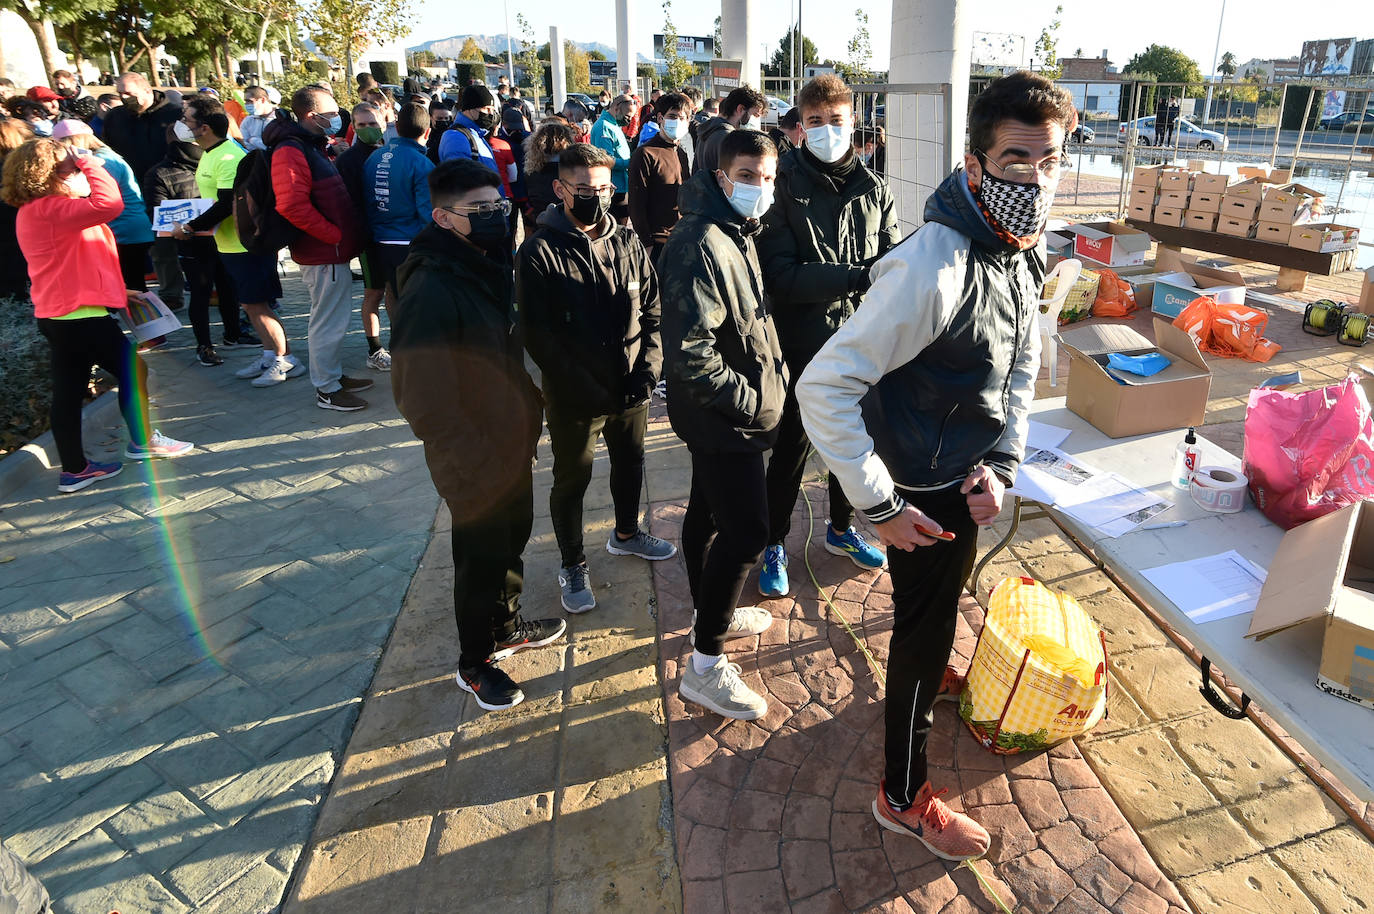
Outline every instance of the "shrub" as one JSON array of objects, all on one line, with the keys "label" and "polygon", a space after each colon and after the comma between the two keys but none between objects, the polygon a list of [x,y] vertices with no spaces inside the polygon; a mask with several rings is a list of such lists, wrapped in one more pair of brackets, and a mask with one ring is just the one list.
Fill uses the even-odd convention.
[{"label": "shrub", "polygon": [[462,87],[469,85],[470,81],[475,80],[479,83],[485,85],[487,74],[485,64],[479,62],[461,61],[456,64],[457,83],[460,91]]},{"label": "shrub", "polygon": [[399,85],[401,81],[399,66],[396,61],[369,61],[368,67],[371,74],[380,84]]},{"label": "shrub", "polygon": [[6,454],[16,450],[48,429],[51,392],[50,377],[50,349],[38,329],[30,302],[14,299],[0,300],[0,377],[5,379],[0,386],[0,438],[0,454]]}]

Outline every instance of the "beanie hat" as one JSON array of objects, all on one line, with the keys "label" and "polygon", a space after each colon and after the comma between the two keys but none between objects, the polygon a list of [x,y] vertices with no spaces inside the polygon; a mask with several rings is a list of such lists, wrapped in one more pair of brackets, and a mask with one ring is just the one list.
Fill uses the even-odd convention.
[{"label": "beanie hat", "polygon": [[57,140],[79,135],[94,135],[93,129],[83,121],[76,119],[64,119],[57,122],[53,129],[52,138]]},{"label": "beanie hat", "polygon": [[486,86],[478,84],[464,87],[460,96],[459,109],[466,110],[479,109],[494,104],[494,97]]}]

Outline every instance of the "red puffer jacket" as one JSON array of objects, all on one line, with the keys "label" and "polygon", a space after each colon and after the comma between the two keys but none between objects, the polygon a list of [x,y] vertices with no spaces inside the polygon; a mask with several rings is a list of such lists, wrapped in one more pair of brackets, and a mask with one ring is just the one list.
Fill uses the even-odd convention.
[{"label": "red puffer jacket", "polygon": [[271,170],[277,211],[303,232],[290,246],[291,258],[299,265],[345,264],[363,250],[363,234],[343,180],[324,152],[325,138],[310,133],[292,121],[274,120],[263,130],[264,143],[273,150]]}]

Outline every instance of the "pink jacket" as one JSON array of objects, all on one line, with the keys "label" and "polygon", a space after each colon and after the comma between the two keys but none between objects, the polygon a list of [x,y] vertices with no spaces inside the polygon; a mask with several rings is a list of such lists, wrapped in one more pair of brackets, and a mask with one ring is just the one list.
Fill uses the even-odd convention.
[{"label": "pink jacket", "polygon": [[118,184],[94,156],[82,155],[76,160],[92,186],[90,196],[76,199],[56,192],[20,206],[16,219],[16,236],[27,261],[31,284],[31,293],[36,318],[53,318],[85,306],[126,308],[127,302],[114,236],[106,224],[122,212],[124,205]]}]

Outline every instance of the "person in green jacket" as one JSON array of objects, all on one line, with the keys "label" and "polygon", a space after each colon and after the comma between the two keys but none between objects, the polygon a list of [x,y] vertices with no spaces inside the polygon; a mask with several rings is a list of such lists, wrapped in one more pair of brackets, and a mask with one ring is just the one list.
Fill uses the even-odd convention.
[{"label": "person in green jacket", "polygon": [[455,612],[459,638],[458,685],[487,710],[509,709],[524,700],[524,693],[495,663],[517,651],[553,643],[567,628],[563,619],[524,620],[520,612],[523,575],[522,554],[531,534],[533,514],[532,463],[542,421],[540,396],[524,366],[523,344],[514,319],[513,284],[506,225],[511,203],[501,198],[499,175],[477,162],[463,157],[443,162],[428,175],[433,220],[411,242],[409,255],[397,271],[398,311],[393,317],[392,376],[396,405],[422,443],[434,486],[447,503],[452,519]]},{"label": "person in green jacket", "polygon": [[[785,359],[794,385],[817,351],[855,311],[869,285],[869,266],[901,240],[889,183],[865,165],[851,145],[854,123],[851,89],[836,75],[825,74],[810,81],[799,93],[797,107],[806,142],[779,158],[776,201],[764,219],[758,249]],[[767,597],[784,597],[790,590],[785,546],[810,447],[802,423],[795,390],[790,388],[768,469],[769,537],[759,581],[760,592]],[[860,570],[882,569],[887,563],[883,552],[865,540],[852,524],[854,511],[833,473],[829,477],[829,519],[825,541],[826,551],[849,558]]]},{"label": "person in green jacket", "polygon": [[589,142],[609,154],[613,160],[612,173],[613,194],[610,209],[611,216],[621,225],[625,225],[629,218],[628,191],[628,171],[631,153],[624,130],[630,123],[635,106],[633,99],[627,95],[621,95],[608,105],[591,129],[589,135]]}]

